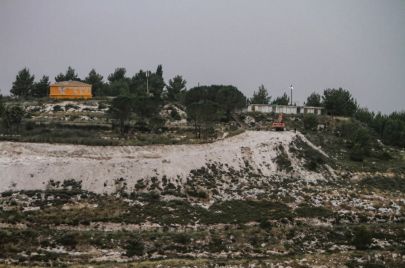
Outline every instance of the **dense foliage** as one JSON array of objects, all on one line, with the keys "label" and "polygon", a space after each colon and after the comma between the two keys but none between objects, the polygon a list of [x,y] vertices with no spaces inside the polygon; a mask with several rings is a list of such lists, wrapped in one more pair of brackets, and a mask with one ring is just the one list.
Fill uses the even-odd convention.
[{"label": "dense foliage", "polygon": [[1,118],[6,108],[3,102],[3,97],[0,93],[0,116]]},{"label": "dense foliage", "polygon": [[281,96],[276,98],[272,103],[272,104],[279,105],[289,105],[290,103],[290,99],[286,93],[285,93]]},{"label": "dense foliage", "polygon": [[10,91],[12,95],[20,97],[26,97],[30,95],[34,87],[34,82],[35,76],[30,73],[29,69],[25,68],[18,72],[18,73]]},{"label": "dense foliage", "polygon": [[158,100],[150,96],[123,95],[120,95],[113,99],[110,108],[109,112],[112,118],[118,121],[119,125],[120,133],[123,134],[129,131],[130,127],[131,127],[129,123],[130,120],[134,114],[138,116],[138,119],[134,121],[144,123],[148,119],[152,119],[158,116],[158,112],[161,106],[161,102]]},{"label": "dense foliage", "polygon": [[92,95],[95,96],[101,95],[102,89],[103,91],[104,84],[103,80],[103,76],[95,71],[95,69],[92,69],[87,76],[84,81],[87,83],[92,85]]},{"label": "dense foliage", "polygon": [[375,114],[375,113],[363,108],[358,110],[354,115],[354,118],[364,123],[369,127],[374,130],[377,136],[386,144],[401,147],[405,147],[405,112],[394,112],[389,115],[383,115],[380,113]]},{"label": "dense foliage", "polygon": [[36,97],[39,98],[48,96],[49,88],[50,84],[49,79],[49,77],[44,75],[39,82],[34,83],[33,90],[32,88],[31,95],[32,97]]},{"label": "dense foliage", "polygon": [[269,104],[271,97],[268,93],[267,89],[263,86],[265,85],[261,85],[260,87],[259,85],[258,91],[253,93],[253,97],[250,99],[250,103],[255,104]]},{"label": "dense foliage", "polygon": [[178,75],[174,77],[174,78],[169,80],[167,87],[167,94],[168,100],[173,101],[180,101],[185,92],[186,88],[186,80],[183,79],[182,76]]},{"label": "dense foliage", "polygon": [[[165,101],[176,102],[180,105],[184,105],[189,114],[189,118],[197,128],[209,124],[204,123],[205,118],[210,119],[212,123],[219,120],[226,121],[230,120],[234,111],[245,107],[247,99],[235,86],[218,85],[195,87],[187,91],[186,82],[181,75],[176,75],[165,84],[162,65],[158,65],[155,72],[141,70],[132,76],[128,76],[125,68],[121,67],[117,68],[109,75],[105,82],[103,76],[92,69],[84,80],[80,79],[75,69],[69,66],[64,73],[60,73],[55,77],[55,81],[63,81],[70,80],[83,81],[92,85],[93,96],[108,96],[119,97],[112,107],[117,107],[126,95],[131,101],[131,109],[122,109],[130,114],[125,119],[117,114],[117,110],[111,110],[111,115],[120,122],[120,130],[124,131],[123,126],[133,113],[138,116],[138,121],[147,121],[153,117],[158,118],[158,111]],[[356,101],[348,90],[340,88],[336,89],[325,89],[322,95],[314,92],[307,98],[305,106],[323,106],[329,115],[353,117],[369,127],[380,140],[389,145],[405,147],[405,112],[395,112],[389,115],[371,112],[364,108],[359,109]],[[12,95],[21,98],[42,98],[48,95],[50,83],[49,77],[44,74],[38,82],[27,67],[19,71],[10,91]],[[256,104],[290,105],[290,99],[286,93],[270,102],[271,98],[265,86],[261,85],[248,102]],[[317,121],[314,117],[306,116],[304,122],[306,129],[314,129]],[[352,151],[364,153],[360,145],[354,145]],[[6,109],[3,104],[0,108],[2,114],[6,114]],[[200,111],[201,114],[195,115],[196,111]]]},{"label": "dense foliage", "polygon": [[6,107],[2,113],[1,117],[4,128],[10,131],[14,131],[14,130],[18,131],[22,121],[25,112],[24,111],[20,106],[9,106],[11,107]]},{"label": "dense foliage", "polygon": [[212,123],[220,119],[228,121],[232,116],[232,112],[233,112],[246,106],[246,98],[236,87],[229,85],[213,85],[211,86],[207,86],[195,87],[186,92],[184,100],[184,105],[186,106],[189,117],[195,127],[196,136],[200,137],[201,129],[203,126],[206,130],[209,122]]},{"label": "dense foliage", "polygon": [[357,109],[357,103],[354,99],[349,91],[341,88],[337,89],[325,89],[322,98],[322,104],[331,115],[340,116],[352,116]]},{"label": "dense foliage", "polygon": [[55,81],[57,82],[66,81],[71,81],[69,80],[76,81],[81,81],[76,72],[70,65],[65,73],[66,74],[60,73],[55,77]]},{"label": "dense foliage", "polygon": [[322,106],[321,99],[321,95],[315,92],[313,92],[310,96],[309,95],[305,104],[307,106],[319,107]]}]

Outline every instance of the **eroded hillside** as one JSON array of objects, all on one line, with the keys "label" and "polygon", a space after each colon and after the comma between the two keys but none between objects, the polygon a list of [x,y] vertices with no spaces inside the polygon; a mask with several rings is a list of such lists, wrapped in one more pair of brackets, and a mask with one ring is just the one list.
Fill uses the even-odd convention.
[{"label": "eroded hillside", "polygon": [[[164,146],[124,147],[99,147],[1,142],[0,147],[1,182],[0,187],[0,258],[3,262],[48,265],[76,264],[109,265],[113,262],[138,262],[146,267],[172,267],[180,265],[187,267],[211,267],[215,264],[233,267],[247,267],[252,264],[264,267],[273,265],[299,267],[322,265],[329,267],[372,265],[400,267],[404,261],[405,238],[404,225],[404,178],[399,174],[391,174],[387,177],[351,173],[342,169],[338,162],[311,143],[301,133],[283,132],[248,131],[242,134],[209,144]],[[152,259],[156,261],[142,263]]]},{"label": "eroded hillside", "polygon": [[[249,131],[240,135],[209,144],[165,146],[130,146],[102,147],[4,142],[0,143],[0,161],[2,173],[1,178],[0,191],[17,190],[43,190],[62,185],[63,181],[73,179],[81,183],[81,189],[98,193],[111,193],[122,189],[124,182],[126,191],[134,192],[139,184],[144,184],[146,189],[151,190],[150,186],[152,181],[156,181],[157,187],[163,189],[165,183],[181,188],[189,182],[193,183],[205,173],[216,173],[215,183],[222,182],[223,189],[228,189],[234,187],[231,182],[233,176],[242,183],[256,182],[264,178],[280,177],[291,176],[300,180],[308,181],[329,180],[333,179],[333,171],[326,163],[327,156],[308,141],[300,133],[284,132]],[[307,163],[312,160],[303,154],[312,154],[315,162]],[[261,174],[259,178],[251,177],[250,174]],[[317,159],[321,163],[318,168]]]}]

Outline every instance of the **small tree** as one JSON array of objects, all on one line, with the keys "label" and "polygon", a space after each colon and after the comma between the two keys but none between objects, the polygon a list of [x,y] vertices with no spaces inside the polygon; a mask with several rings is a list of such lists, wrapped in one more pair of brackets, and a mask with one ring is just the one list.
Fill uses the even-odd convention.
[{"label": "small tree", "polygon": [[250,103],[255,104],[269,104],[270,100],[271,100],[271,96],[269,96],[267,89],[263,86],[265,85],[261,85],[260,87],[259,85],[258,91],[253,93],[253,97],[250,99]]},{"label": "small tree", "polygon": [[156,72],[151,74],[149,78],[149,91],[152,96],[156,99],[160,99],[162,95],[165,84],[163,77],[163,72],[162,65],[158,65]]},{"label": "small tree", "polygon": [[29,69],[25,68],[18,72],[18,73],[10,91],[12,95],[20,97],[26,97],[30,95],[34,85],[33,83],[35,78],[35,76],[30,74],[30,73]]},{"label": "small tree", "polygon": [[85,78],[85,82],[91,84],[92,86],[92,95],[94,96],[98,96],[102,94],[102,90],[104,86],[103,77],[102,75],[97,73],[93,68],[89,73],[87,77]]},{"label": "small tree", "polygon": [[368,129],[363,127],[357,123],[347,122],[339,126],[339,130],[342,136],[347,139],[347,144],[349,149],[350,155],[350,159],[354,161],[363,161],[365,157],[369,155],[371,148],[371,136]]},{"label": "small tree", "polygon": [[5,110],[6,109],[4,104],[3,101],[3,97],[0,93],[0,119],[3,115]]},{"label": "small tree", "polygon": [[325,89],[322,97],[324,106],[329,113],[333,115],[342,116],[352,116],[357,109],[357,103],[354,99],[349,91],[341,88],[337,89]]},{"label": "small tree", "polygon": [[152,96],[157,99],[160,99],[162,95],[165,84],[163,78],[156,74],[151,74],[151,76],[149,78],[149,91]]},{"label": "small tree", "polygon": [[399,120],[391,119],[391,118],[386,121],[382,137],[387,144],[395,145],[396,146],[405,147],[405,122]]},{"label": "small tree", "polygon": [[129,94],[129,85],[125,79],[120,79],[122,80],[115,80],[111,82],[107,85],[105,86],[103,92],[104,90],[105,95],[112,96],[126,95]]},{"label": "small tree", "polygon": [[108,81],[111,82],[112,82],[125,79],[126,69],[122,67],[118,68],[116,68],[113,73],[111,73],[108,77]]},{"label": "small tree", "polygon": [[364,227],[355,227],[353,231],[353,238],[352,242],[355,247],[359,250],[363,250],[368,249],[370,245],[372,242],[372,236],[370,232]]},{"label": "small tree", "polygon": [[158,100],[152,97],[148,96],[136,96],[138,97],[134,97],[133,102],[134,112],[140,117],[141,121],[145,121],[145,119],[150,118],[156,117],[157,116],[161,106],[161,102]]},{"label": "small tree", "polygon": [[119,121],[120,129],[120,133],[123,134],[125,133],[125,124],[130,118],[132,114],[132,106],[133,102],[131,98],[128,96],[118,96],[112,100],[111,106],[109,111],[113,119],[115,119]]},{"label": "small tree", "polygon": [[307,99],[306,104],[306,106],[310,106],[319,107],[321,106],[321,95],[317,93],[313,92]]},{"label": "small tree", "polygon": [[167,87],[167,95],[169,100],[172,101],[178,101],[181,99],[180,97],[183,91],[184,93],[186,85],[187,82],[179,75],[178,75],[174,77],[174,78],[169,80]]},{"label": "small tree", "polygon": [[215,102],[220,105],[220,107],[224,112],[228,120],[229,120],[232,112],[238,109],[245,107],[246,103],[246,98],[236,87],[232,86],[222,86],[222,87],[218,89],[215,95]]},{"label": "small tree", "polygon": [[318,117],[316,115],[312,114],[305,114],[303,118],[304,129],[305,128],[307,130],[312,130],[316,128],[318,124]]},{"label": "small tree", "polygon": [[354,117],[355,118],[361,122],[362,122],[368,125],[368,126],[372,126],[371,125],[374,119],[375,115],[372,111],[371,113],[367,108],[360,108],[355,112]]},{"label": "small tree", "polygon": [[17,131],[19,131],[19,127],[21,124],[24,114],[24,110],[19,106],[12,106],[6,108],[3,113],[2,116],[4,127],[12,131],[15,127]]},{"label": "small tree", "polygon": [[207,130],[211,124],[212,124],[217,120],[219,107],[215,102],[202,100],[198,102],[193,103],[187,106],[187,112],[189,119],[193,122],[196,138],[201,138],[201,134],[205,129],[205,133],[207,133]]},{"label": "small tree", "polygon": [[60,73],[55,77],[55,81],[57,82],[64,81],[71,81],[69,80],[76,81],[80,81],[80,77],[79,79],[78,75],[74,69],[70,66],[69,66],[65,74],[61,73]]},{"label": "small tree", "polygon": [[131,235],[126,245],[126,255],[129,257],[137,256],[141,256],[145,253],[144,252],[145,247],[143,242],[140,237],[139,237],[135,235]]},{"label": "small tree", "polygon": [[44,75],[39,82],[35,83],[32,91],[31,96],[39,98],[48,96],[49,86],[50,86],[49,77]]},{"label": "small tree", "polygon": [[289,105],[290,100],[287,94],[285,92],[281,97],[277,97],[272,103],[272,104],[279,105]]}]

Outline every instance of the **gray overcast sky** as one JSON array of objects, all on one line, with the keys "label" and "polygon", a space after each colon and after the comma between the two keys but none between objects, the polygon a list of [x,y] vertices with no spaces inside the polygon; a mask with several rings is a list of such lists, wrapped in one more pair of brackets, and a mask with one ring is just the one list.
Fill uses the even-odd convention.
[{"label": "gray overcast sky", "polygon": [[301,104],[311,92],[333,87],[343,87],[349,89],[362,106],[385,112],[405,109],[405,0],[338,0],[334,1],[316,0],[309,1],[231,0],[141,0],[135,1],[72,0],[68,1],[46,0],[0,0],[0,90],[7,95],[17,72],[26,66],[35,74],[37,79],[44,74],[49,75],[52,80],[57,73],[65,71],[69,65],[77,70],[82,79],[93,67],[105,77],[117,67],[126,67],[130,76],[140,69],[155,69],[158,64],[162,64],[166,81],[178,73],[188,81],[189,88],[198,84],[233,84],[250,97],[260,84],[265,84],[272,96],[281,95],[292,83],[295,88],[295,99]]}]

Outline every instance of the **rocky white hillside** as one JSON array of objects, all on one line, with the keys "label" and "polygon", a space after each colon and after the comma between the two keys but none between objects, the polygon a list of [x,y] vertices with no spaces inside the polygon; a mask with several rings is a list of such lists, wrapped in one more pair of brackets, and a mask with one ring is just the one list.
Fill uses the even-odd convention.
[{"label": "rocky white hillside", "polygon": [[84,265],[79,267],[126,267],[130,263],[145,267],[404,267],[405,259],[405,180],[402,174],[356,174],[344,168],[343,162],[334,155],[333,159],[311,143],[301,133],[249,131],[211,144],[159,146],[92,147],[88,146],[29,143],[0,142],[0,263],[47,266]]},{"label": "rocky white hillside", "polygon": [[[259,184],[273,181],[279,178],[293,175],[295,179],[311,182],[333,179],[333,170],[326,164],[327,155],[318,149],[301,134],[292,132],[281,132],[249,131],[239,135],[209,144],[187,145],[100,147],[70,145],[0,142],[0,192],[22,190],[39,190],[67,186],[66,181],[74,181],[81,185],[82,189],[98,193],[113,193],[119,191],[132,192],[146,190],[168,191],[175,192],[192,191],[199,195],[217,195],[222,192],[222,197],[226,197],[226,193],[237,195],[236,190],[262,188]],[[210,177],[215,173],[215,180],[210,181]],[[206,193],[207,188],[217,189]]]}]

